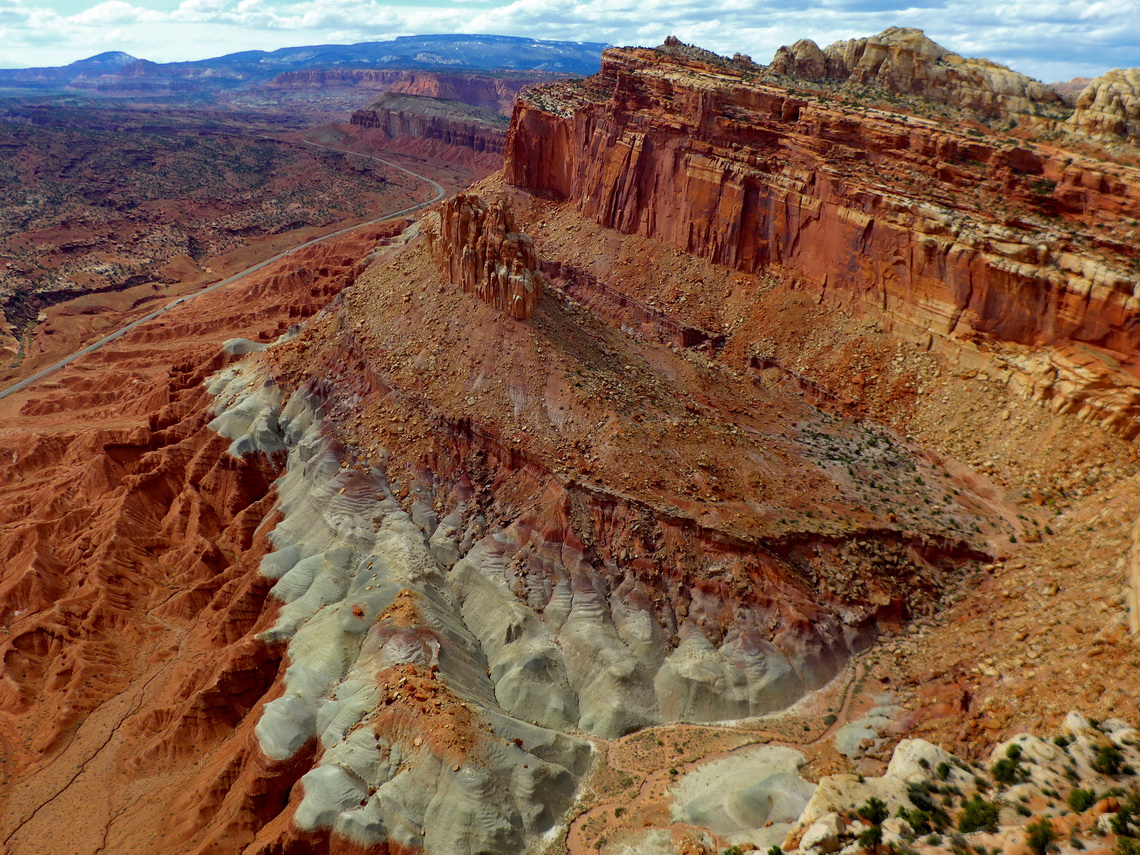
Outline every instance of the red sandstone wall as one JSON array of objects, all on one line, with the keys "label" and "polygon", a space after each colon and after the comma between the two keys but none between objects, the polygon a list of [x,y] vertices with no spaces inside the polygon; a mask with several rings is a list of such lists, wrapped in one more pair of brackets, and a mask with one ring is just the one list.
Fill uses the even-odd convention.
[{"label": "red sandstone wall", "polygon": [[[692,75],[685,66],[647,50],[609,51],[589,89],[545,88],[517,104],[505,151],[505,178],[515,185],[564,198],[598,222],[621,231],[659,238],[716,262],[752,273],[773,265],[814,286],[895,311],[941,333],[975,331],[1034,345],[1073,339],[1127,352],[1140,343],[1136,275],[1118,263],[1122,255],[1136,255],[1137,247],[1107,246],[1090,229],[1087,241],[1046,241],[1031,224],[991,215],[1006,204],[1067,222],[1140,216],[1140,172],[1055,151],[1038,152],[916,119],[828,106],[725,73]],[[972,209],[955,207],[954,198],[977,189],[986,196]]]},{"label": "red sandstone wall", "polygon": [[502,155],[506,134],[492,127],[435,117],[430,117],[404,111],[380,110],[358,110],[351,115],[351,124],[364,128],[382,130],[390,139],[409,138],[419,140],[437,141],[445,145],[467,148],[478,154]]}]

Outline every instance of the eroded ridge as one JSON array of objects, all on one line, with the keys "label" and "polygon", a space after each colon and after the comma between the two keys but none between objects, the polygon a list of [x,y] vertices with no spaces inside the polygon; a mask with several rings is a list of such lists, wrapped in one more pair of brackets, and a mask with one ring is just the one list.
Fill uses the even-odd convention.
[{"label": "eroded ridge", "polygon": [[418,502],[409,513],[399,504],[381,467],[343,465],[342,449],[324,432],[313,400],[300,390],[283,403],[279,387],[255,371],[234,370],[218,377],[211,388],[225,405],[212,426],[234,441],[231,454],[288,450],[286,474],[277,482],[283,519],[269,536],[277,549],[261,563],[260,574],[276,581],[269,594],[281,604],[275,624],[259,636],[264,643],[289,645],[283,692],[267,704],[254,732],[261,752],[274,764],[282,767],[315,751],[316,761],[300,779],[288,820],[276,832],[279,841],[324,839],[331,833],[368,851],[381,844],[438,853],[514,852],[554,827],[571,802],[590,755],[589,743],[543,725],[562,720],[544,709],[537,694],[527,703],[501,703],[483,645],[469,627],[471,598],[490,582],[485,575],[448,571],[458,549],[457,513],[438,523],[430,506]]}]

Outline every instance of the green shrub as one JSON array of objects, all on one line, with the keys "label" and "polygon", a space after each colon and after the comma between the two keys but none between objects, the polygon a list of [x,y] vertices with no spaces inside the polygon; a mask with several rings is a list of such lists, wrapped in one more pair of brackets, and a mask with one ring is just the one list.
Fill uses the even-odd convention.
[{"label": "green shrub", "polygon": [[1133,814],[1127,805],[1122,805],[1110,822],[1110,828],[1112,832],[1121,837],[1130,837],[1134,836],[1134,831],[1132,827]]},{"label": "green shrub", "polygon": [[1083,813],[1095,804],[1097,800],[1094,790],[1080,789],[1074,789],[1068,796],[1067,803],[1072,810],[1077,813]]},{"label": "green shrub", "polygon": [[1057,838],[1057,834],[1050,821],[1045,818],[1026,826],[1026,843],[1034,855],[1045,855]]},{"label": "green shrub", "polygon": [[932,786],[929,782],[923,781],[907,783],[907,795],[912,804],[918,809],[929,812],[933,810],[936,806],[934,802],[929,796]]},{"label": "green shrub", "polygon": [[1007,757],[996,762],[990,770],[994,778],[998,783],[1006,785],[1012,785],[1022,778],[1023,772],[1017,759],[1010,759]]},{"label": "green shrub", "polygon": [[1121,752],[1114,746],[1102,746],[1098,751],[1093,763],[1094,769],[1099,772],[1114,777],[1118,775],[1123,764],[1124,758]]},{"label": "green shrub", "polygon": [[929,812],[919,809],[907,810],[900,807],[899,814],[910,826],[916,835],[930,834],[932,830]]},{"label": "green shrub", "polygon": [[950,765],[944,761],[938,764],[936,768],[936,773],[940,780],[945,780],[948,778],[950,770]]},{"label": "green shrub", "polygon": [[783,855],[783,850],[778,846],[774,845],[767,850],[767,855]]},{"label": "green shrub", "polygon": [[871,797],[859,808],[857,812],[859,816],[875,826],[879,825],[889,817],[889,813],[886,805],[884,801],[876,797]]},{"label": "green shrub", "polygon": [[964,804],[962,813],[959,817],[958,828],[961,833],[969,833],[981,830],[996,832],[999,814],[999,810],[996,805],[984,799],[980,795],[976,795]]},{"label": "green shrub", "polygon": [[1140,791],[1130,791],[1122,801],[1123,808],[1129,811],[1131,815],[1140,814]]},{"label": "green shrub", "polygon": [[882,843],[883,832],[880,825],[875,824],[861,832],[858,839],[859,846],[863,849],[868,850],[872,850],[878,847]]},{"label": "green shrub", "polygon": [[1114,855],[1140,855],[1140,842],[1133,838],[1123,837],[1118,840],[1114,849]]}]

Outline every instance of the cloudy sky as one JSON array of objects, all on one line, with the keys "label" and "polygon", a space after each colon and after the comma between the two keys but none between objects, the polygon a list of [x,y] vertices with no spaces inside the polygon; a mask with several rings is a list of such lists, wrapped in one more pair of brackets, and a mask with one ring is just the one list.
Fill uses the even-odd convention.
[{"label": "cloudy sky", "polygon": [[0,0],[0,68],[63,64],[106,50],[120,50],[155,61],[198,59],[246,49],[273,49],[295,45],[383,40],[400,35],[435,33],[488,33],[619,44],[659,44],[668,33],[721,53],[743,52],[767,63],[777,47],[807,36],[824,45],[838,39],[874,34],[891,25],[922,27],[936,41],[964,55],[986,57],[1047,81],[1095,75],[1109,68],[1140,66],[1140,0],[767,0],[426,0],[411,5],[365,0]]}]

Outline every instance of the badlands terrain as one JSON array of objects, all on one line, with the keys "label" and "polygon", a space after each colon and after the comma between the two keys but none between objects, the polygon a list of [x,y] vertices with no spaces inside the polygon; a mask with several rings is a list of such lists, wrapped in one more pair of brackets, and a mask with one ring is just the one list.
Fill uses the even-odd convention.
[{"label": "badlands terrain", "polygon": [[[1135,633],[1140,627],[1140,393],[1136,357],[1140,310],[1140,204],[1134,72],[1109,72],[1072,94],[943,49],[913,29],[820,47],[806,40],[781,49],[769,66],[680,44],[606,50],[599,74],[523,88],[439,79],[370,95],[339,122],[275,135],[273,164],[248,191],[249,210],[284,216],[269,194],[304,192],[330,206],[320,223],[266,221],[229,262],[233,271],[318,226],[347,225],[428,199],[427,178],[441,182],[450,197],[420,214],[373,223],[304,248],[168,312],[0,402],[0,851],[8,853],[623,853],[1136,852],[1140,823],[1140,700]],[[115,185],[143,246],[178,193],[139,180]],[[24,328],[25,342],[60,341],[83,311],[66,299]],[[326,151],[311,144],[399,157],[411,174]],[[162,287],[188,296],[208,279],[181,274]],[[219,254],[229,233],[204,217]],[[129,319],[136,302],[99,312]]]}]

